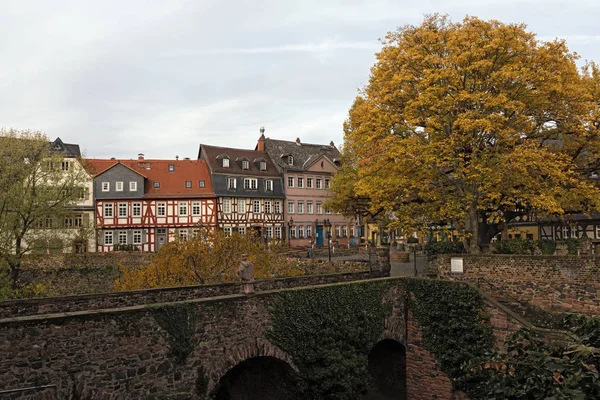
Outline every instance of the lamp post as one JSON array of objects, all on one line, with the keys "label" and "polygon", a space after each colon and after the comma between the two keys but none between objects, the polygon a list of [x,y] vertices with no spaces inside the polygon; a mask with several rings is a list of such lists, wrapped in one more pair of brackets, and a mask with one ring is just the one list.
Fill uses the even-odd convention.
[{"label": "lamp post", "polygon": [[293,223],[293,219],[294,218],[290,217],[288,229],[288,238],[289,236],[288,243],[290,249],[291,247],[291,237],[292,239],[291,231]]},{"label": "lamp post", "polygon": [[331,224],[329,220],[330,219],[325,219],[324,224],[325,228],[326,226],[327,233],[328,253],[328,261],[331,262]]}]

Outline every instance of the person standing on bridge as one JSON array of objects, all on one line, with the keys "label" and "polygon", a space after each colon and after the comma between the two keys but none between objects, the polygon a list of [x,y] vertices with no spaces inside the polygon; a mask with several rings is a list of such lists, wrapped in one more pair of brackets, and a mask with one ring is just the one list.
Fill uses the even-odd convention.
[{"label": "person standing on bridge", "polygon": [[254,293],[254,267],[253,263],[247,260],[247,254],[243,253],[241,257],[241,261],[238,273],[242,280],[243,287],[242,288],[242,292],[247,295]]}]

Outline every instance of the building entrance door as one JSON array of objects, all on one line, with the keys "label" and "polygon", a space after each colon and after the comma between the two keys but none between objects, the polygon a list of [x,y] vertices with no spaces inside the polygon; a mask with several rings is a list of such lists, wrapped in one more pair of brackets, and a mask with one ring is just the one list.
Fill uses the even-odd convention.
[{"label": "building entrance door", "polygon": [[316,245],[319,246],[323,246],[323,226],[316,226],[315,239],[316,237]]},{"label": "building entrance door", "polygon": [[166,242],[166,236],[167,238],[166,229],[164,228],[158,228],[156,237],[157,237],[156,251],[160,250],[160,249]]}]

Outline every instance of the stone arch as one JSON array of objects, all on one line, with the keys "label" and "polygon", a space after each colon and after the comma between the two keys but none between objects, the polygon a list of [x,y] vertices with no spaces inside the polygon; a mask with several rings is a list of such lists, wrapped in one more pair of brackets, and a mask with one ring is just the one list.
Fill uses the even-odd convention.
[{"label": "stone arch", "polygon": [[369,393],[364,398],[365,400],[372,399],[394,399],[403,400],[407,399],[406,364],[406,348],[404,344],[394,339],[384,339],[374,345],[368,356],[368,365],[370,381]]},{"label": "stone arch", "polygon": [[256,339],[249,343],[243,343],[224,349],[224,353],[218,365],[214,365],[210,372],[208,389],[212,390],[215,385],[219,382],[226,373],[237,365],[249,359],[259,357],[270,357],[275,358],[287,364],[296,372],[298,371],[291,358],[284,352],[265,339]]},{"label": "stone arch", "polygon": [[277,400],[282,399],[299,400],[296,393],[296,379],[297,373],[290,364],[278,358],[271,356],[255,356],[247,359],[237,364],[226,372],[211,390],[211,398],[218,400]]}]

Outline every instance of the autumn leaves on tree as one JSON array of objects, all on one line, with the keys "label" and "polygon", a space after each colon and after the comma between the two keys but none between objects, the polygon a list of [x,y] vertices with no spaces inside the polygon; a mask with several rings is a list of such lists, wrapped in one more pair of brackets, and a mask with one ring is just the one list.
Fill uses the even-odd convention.
[{"label": "autumn leaves on tree", "polygon": [[588,178],[598,167],[600,112],[600,73],[595,64],[589,63],[580,71],[576,65],[577,55],[569,51],[564,41],[541,42],[521,24],[506,24],[467,17],[460,23],[454,23],[442,16],[429,16],[419,27],[407,26],[388,34],[372,68],[369,83],[357,96],[345,124],[345,166],[334,182],[335,196],[330,203],[335,209],[346,212],[391,212],[394,217],[393,227],[404,228],[407,232],[434,224],[450,224],[463,234],[467,251],[478,252],[501,228],[501,224],[519,213],[535,210],[538,215],[571,212],[588,212],[599,208],[600,192]]}]

